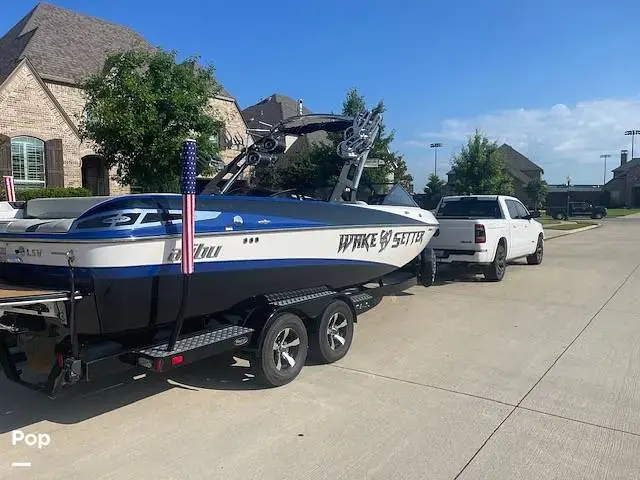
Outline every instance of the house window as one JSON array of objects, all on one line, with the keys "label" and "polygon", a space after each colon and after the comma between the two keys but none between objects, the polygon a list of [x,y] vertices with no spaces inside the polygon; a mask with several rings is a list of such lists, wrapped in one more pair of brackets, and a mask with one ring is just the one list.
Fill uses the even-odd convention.
[{"label": "house window", "polygon": [[11,139],[11,147],[12,165],[14,180],[16,187],[45,187],[45,165],[44,142],[34,137],[20,136]]}]

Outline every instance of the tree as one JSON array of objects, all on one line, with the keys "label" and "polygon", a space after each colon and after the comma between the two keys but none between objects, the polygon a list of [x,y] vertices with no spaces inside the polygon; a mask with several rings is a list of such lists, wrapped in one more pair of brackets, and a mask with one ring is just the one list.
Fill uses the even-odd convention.
[{"label": "tree", "polygon": [[542,180],[535,179],[528,182],[525,188],[525,191],[533,203],[534,207],[538,210],[542,204],[545,200],[548,192],[548,188],[546,182]]},{"label": "tree", "polygon": [[513,187],[506,170],[496,142],[490,142],[487,137],[477,130],[474,134],[468,138],[467,144],[463,146],[460,152],[453,157],[452,168],[455,180],[455,190],[457,194],[491,194],[508,195],[513,194]]},{"label": "tree", "polygon": [[181,147],[186,137],[197,140],[198,174],[212,174],[212,162],[218,150],[216,137],[224,124],[213,117],[209,107],[211,99],[220,88],[214,77],[212,66],[200,66],[197,57],[188,58],[180,63],[176,63],[176,53],[157,49],[151,52],[133,50],[110,55],[106,61],[104,71],[90,76],[82,85],[87,97],[84,117],[80,126],[81,137],[94,143],[97,154],[103,158],[108,169],[115,167],[115,180],[124,185],[134,185],[143,192],[174,192],[179,190],[181,173]]},{"label": "tree", "polygon": [[[385,164],[375,168],[368,168],[364,170],[362,180],[363,184],[383,184],[389,182],[389,177],[393,176],[393,183],[401,183],[408,191],[413,192],[413,177],[409,174],[406,162],[400,154],[391,152],[391,144],[395,137],[395,131],[387,133],[385,124],[381,122],[379,133],[369,154],[369,158],[382,160]],[[366,108],[366,102],[364,98],[355,87],[348,90],[346,98],[343,104],[342,114],[354,117],[361,111]],[[381,115],[387,110],[384,104],[381,100],[372,110],[372,111]]]},{"label": "tree", "polygon": [[428,177],[428,181],[423,190],[425,194],[429,196],[429,198],[436,197],[434,196],[442,195],[446,182],[440,178],[437,174],[433,173]]}]

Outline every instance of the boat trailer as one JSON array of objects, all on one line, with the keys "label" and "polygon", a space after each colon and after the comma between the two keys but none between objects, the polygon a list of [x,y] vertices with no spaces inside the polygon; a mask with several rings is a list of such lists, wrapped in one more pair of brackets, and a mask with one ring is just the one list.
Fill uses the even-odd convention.
[{"label": "boat trailer", "polygon": [[[151,341],[120,342],[111,338],[92,337],[84,338],[78,335],[75,302],[93,294],[75,290],[73,254],[69,251],[69,290],[55,290],[0,284],[0,364],[8,379],[41,392],[53,398],[69,386],[133,369],[143,372],[164,372],[216,355],[232,352],[248,354],[251,365],[261,383],[270,386],[284,385],[296,377],[306,361],[308,354],[321,363],[332,363],[345,356],[349,349],[357,316],[375,307],[386,296],[406,290],[417,283],[418,274],[401,270],[375,283],[335,291],[325,286],[267,294],[247,299],[228,311],[213,314],[195,328],[179,321],[159,328]],[[266,361],[271,354],[275,360],[276,370],[272,370],[273,361]],[[59,332],[53,339],[52,326]],[[38,373],[34,376],[32,370],[35,363]]]}]

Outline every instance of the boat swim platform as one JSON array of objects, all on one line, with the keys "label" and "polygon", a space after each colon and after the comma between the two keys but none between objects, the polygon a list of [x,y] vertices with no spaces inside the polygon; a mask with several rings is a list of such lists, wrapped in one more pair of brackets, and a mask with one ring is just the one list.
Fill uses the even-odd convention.
[{"label": "boat swim platform", "polygon": [[[70,291],[50,289],[44,289],[37,287],[12,285],[0,281],[0,309],[5,307],[31,305],[33,304],[62,302],[69,301],[71,297]],[[76,293],[75,299],[83,298],[80,294]]]}]

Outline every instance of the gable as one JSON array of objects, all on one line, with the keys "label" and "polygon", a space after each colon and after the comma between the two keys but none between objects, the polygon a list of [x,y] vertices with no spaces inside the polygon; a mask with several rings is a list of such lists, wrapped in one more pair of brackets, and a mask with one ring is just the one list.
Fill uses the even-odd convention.
[{"label": "gable", "polygon": [[543,169],[509,145],[505,143],[496,150],[501,153],[505,165],[521,172],[539,172],[543,173]]},{"label": "gable", "polygon": [[[0,86],[0,127],[4,127],[5,131],[13,130],[14,134],[29,133],[35,135],[39,134],[44,137],[51,136],[70,135],[80,140],[78,130],[55,97],[35,71],[29,61],[25,59],[11,72]],[[11,117],[5,112],[11,112]]]}]

